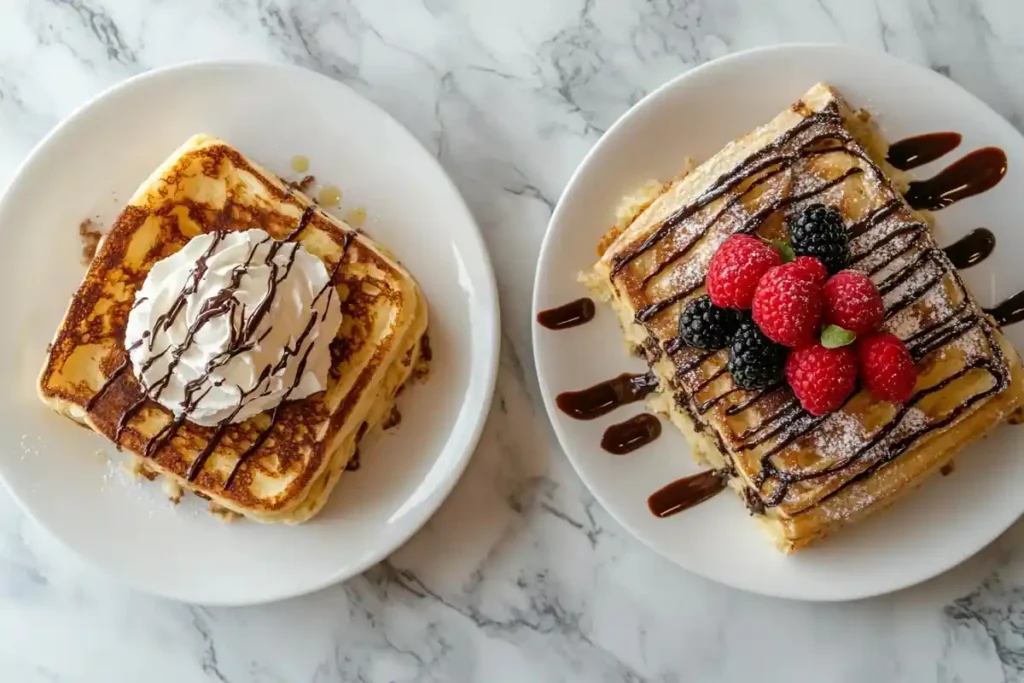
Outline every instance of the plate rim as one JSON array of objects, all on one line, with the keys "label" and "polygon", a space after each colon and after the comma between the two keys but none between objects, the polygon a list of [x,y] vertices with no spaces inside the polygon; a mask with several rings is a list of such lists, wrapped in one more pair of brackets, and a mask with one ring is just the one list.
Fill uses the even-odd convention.
[{"label": "plate rim", "polygon": [[[177,61],[144,71],[110,85],[77,106],[44,135],[31,149],[18,166],[0,196],[0,211],[4,208],[17,187],[42,153],[78,119],[103,100],[148,81],[184,73],[223,68],[266,69],[290,72],[318,80],[326,87],[340,88],[361,101],[381,118],[389,121],[422,155],[452,192],[456,210],[463,212],[470,228],[466,236],[481,254],[482,278],[479,291],[480,300],[492,304],[491,319],[484,330],[485,337],[481,349],[491,348],[490,355],[480,354],[485,363],[480,388],[483,399],[470,423],[464,450],[452,471],[452,475],[436,489],[435,499],[424,508],[422,516],[389,543],[366,555],[346,569],[337,571],[298,589],[267,591],[250,599],[204,599],[198,603],[183,595],[138,582],[130,573],[121,571],[115,566],[101,565],[35,514],[33,507],[7,480],[0,468],[0,482],[22,512],[90,571],[138,592],[183,603],[207,606],[245,606],[265,604],[308,595],[360,575],[401,548],[430,521],[461,479],[477,448],[488,419],[496,388],[501,348],[501,326],[500,303],[496,278],[487,244],[479,225],[458,187],[440,162],[411,131],[375,102],[359,93],[345,83],[303,66],[266,60],[237,58],[215,59]],[[458,427],[459,413],[452,427]],[[464,401],[458,412],[463,413]]]},{"label": "plate rim", "polygon": [[559,411],[554,402],[554,394],[541,370],[538,355],[542,330],[536,322],[536,315],[542,310],[539,298],[544,272],[543,265],[549,257],[555,224],[563,221],[568,198],[576,191],[585,170],[614,136],[655,99],[701,73],[769,53],[825,50],[841,54],[851,59],[868,56],[897,64],[916,72],[922,78],[959,90],[962,96],[989,111],[1008,132],[1024,141],[1024,136],[987,103],[955,81],[917,63],[906,60],[885,51],[867,49],[840,43],[818,42],[792,42],[758,46],[738,51],[704,62],[669,79],[627,109],[601,136],[576,167],[559,198],[544,234],[535,272],[531,312],[531,340],[534,350],[536,376],[547,415],[562,451],[588,490],[612,518],[635,539],[661,557],[691,574],[746,593],[797,601],[830,603],[855,601],[890,594],[922,583],[945,573],[976,555],[996,540],[1024,515],[1020,513],[1004,526],[997,526],[995,532],[980,539],[977,548],[966,555],[937,565],[926,572],[894,582],[887,586],[858,589],[841,588],[831,595],[808,595],[782,587],[774,589],[725,580],[680,562],[618,515],[608,503],[609,497],[595,487],[579,455],[574,455],[566,445],[568,439],[561,428]]}]

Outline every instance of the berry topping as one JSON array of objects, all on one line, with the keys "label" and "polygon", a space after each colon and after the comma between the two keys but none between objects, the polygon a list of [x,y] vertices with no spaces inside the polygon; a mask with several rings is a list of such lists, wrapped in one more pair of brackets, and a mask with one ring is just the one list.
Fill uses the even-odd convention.
[{"label": "berry topping", "polygon": [[735,385],[745,389],[758,389],[770,386],[781,380],[787,352],[786,348],[771,342],[749,318],[744,317],[730,344],[729,351],[728,369]]},{"label": "berry topping", "polygon": [[797,273],[807,277],[811,282],[819,286],[823,286],[830,277],[827,270],[819,259],[807,256],[797,256],[791,263],[794,265],[790,266],[794,273]]},{"label": "berry topping", "polygon": [[850,261],[849,236],[842,214],[835,209],[816,202],[795,215],[788,218],[788,225],[792,250],[799,256],[808,256],[818,258],[830,273],[835,273],[847,267]]},{"label": "berry topping", "polygon": [[824,313],[825,321],[829,324],[838,326],[859,335],[874,331],[880,327],[885,318],[883,301],[878,289],[866,275],[853,270],[845,270],[838,273],[828,280],[823,289],[825,302]]},{"label": "berry topping", "polygon": [[811,344],[817,339],[823,304],[821,288],[808,277],[808,269],[794,261],[787,264],[775,267],[766,273],[757,286],[752,305],[753,319],[768,338],[782,345],[793,348]]},{"label": "berry topping", "polygon": [[864,383],[873,395],[880,400],[896,403],[904,403],[912,396],[916,385],[917,375],[912,357],[903,342],[894,335],[886,333],[877,333],[866,337],[858,341],[857,348]]},{"label": "berry topping", "polygon": [[816,344],[792,351],[784,367],[787,381],[802,407],[810,414],[820,416],[837,410],[856,389],[857,368],[856,355],[850,346],[831,349]]},{"label": "berry topping", "polygon": [[707,294],[693,300],[686,306],[679,319],[679,335],[687,345],[706,350],[717,350],[726,347],[739,324],[738,315],[736,311],[715,306]]},{"label": "berry topping", "polygon": [[711,258],[705,284],[707,293],[714,304],[722,308],[749,309],[758,281],[771,268],[780,264],[781,259],[777,251],[754,237],[746,235],[734,235],[726,240]]}]

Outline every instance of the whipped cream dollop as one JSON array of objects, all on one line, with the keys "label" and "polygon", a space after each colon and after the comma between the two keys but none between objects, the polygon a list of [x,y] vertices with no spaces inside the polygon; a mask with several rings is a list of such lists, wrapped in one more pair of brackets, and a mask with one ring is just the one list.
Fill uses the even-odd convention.
[{"label": "whipped cream dollop", "polygon": [[342,320],[339,298],[324,263],[295,242],[277,241],[260,228],[246,231],[206,233],[193,238],[180,251],[154,264],[137,295],[128,319],[125,342],[135,374],[150,397],[174,413],[200,425],[213,426],[226,422],[239,422],[288,400],[300,399],[325,389],[331,362],[330,345]]}]

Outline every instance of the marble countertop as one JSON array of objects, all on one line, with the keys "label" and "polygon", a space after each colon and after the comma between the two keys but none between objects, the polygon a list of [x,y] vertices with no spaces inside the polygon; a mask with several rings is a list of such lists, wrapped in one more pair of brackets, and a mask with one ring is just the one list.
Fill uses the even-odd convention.
[{"label": "marble countertop", "polygon": [[0,10],[0,185],[4,187],[31,147],[77,105],[109,85],[152,67],[199,58],[250,58],[298,63],[342,80],[392,113],[437,155],[471,205],[492,253],[502,297],[504,339],[496,400],[477,453],[462,481],[434,519],[405,547],[361,577],[304,598],[256,608],[208,610],[137,595],[85,569],[21,512],[0,488],[0,680],[16,682],[87,681],[630,681],[1024,681],[1024,522],[961,567],[923,585],[883,598],[845,604],[800,604],[748,595],[695,577],[659,558],[620,528],[587,493],[555,442],[539,399],[531,361],[529,308],[536,256],[551,210],[575,166],[610,123],[651,89],[696,64],[740,49],[785,41],[844,41],[894,53],[947,74],[1024,129],[1024,7],[1016,0],[699,0],[520,0],[516,2],[459,0],[3,0]]}]

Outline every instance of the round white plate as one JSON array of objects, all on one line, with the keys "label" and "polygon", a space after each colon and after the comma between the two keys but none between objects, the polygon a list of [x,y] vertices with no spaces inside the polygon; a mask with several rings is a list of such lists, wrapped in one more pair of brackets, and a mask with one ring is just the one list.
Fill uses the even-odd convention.
[{"label": "round white plate", "polygon": [[[27,512],[82,557],[140,590],[205,605],[256,603],[302,594],[355,575],[390,554],[422,526],[451,490],[471,456],[487,413],[495,382],[499,341],[497,292],[487,253],[471,214],[442,168],[398,122],[342,84],[312,72],[284,65],[216,62],[192,64],[145,73],[108,91],[65,120],[32,153],[0,202],[0,224],[7,261],[0,271],[0,290],[5,292],[5,332],[0,343],[0,370],[7,388],[0,401],[0,475]],[[47,410],[36,397],[34,384],[48,344],[83,273],[78,225],[87,216],[108,227],[134,189],[191,134],[214,133],[275,172],[290,178],[292,155],[305,154],[318,181],[337,185],[344,193],[339,215],[356,205],[368,208],[367,233],[392,249],[420,282],[430,304],[430,332],[434,358],[428,382],[411,387],[399,400],[404,422],[362,449],[362,469],[344,475],[321,515],[298,527],[220,522],[192,495],[176,507],[167,502],[158,482],[132,482],[117,464],[121,460],[108,442]]]},{"label": "round white plate", "polygon": [[[605,453],[599,445],[604,428],[643,410],[636,404],[590,422],[574,421],[556,409],[553,398],[562,391],[583,388],[625,371],[643,372],[644,362],[627,356],[617,323],[609,307],[599,304],[596,320],[580,327],[554,333],[535,324],[533,336],[540,387],[557,436],[581,478],[613,516],[646,544],[690,571],[729,585],[764,594],[811,600],[844,600],[880,594],[917,583],[956,565],[990,542],[1024,512],[1024,458],[1020,457],[1024,428],[1003,427],[959,456],[952,476],[936,477],[890,510],[844,530],[809,550],[786,558],[770,546],[735,495],[723,495],[668,519],[657,519],[647,510],[647,495],[678,477],[699,471],[683,436],[666,422],[660,439],[624,457]],[[611,128],[581,164],[556,208],[542,250],[535,287],[534,312],[587,295],[575,276],[593,264],[597,240],[612,222],[618,200],[650,178],[669,179],[681,170],[684,158],[706,159],[731,140],[770,120],[819,80],[833,84],[854,105],[871,110],[890,141],[925,132],[954,130],[964,134],[961,146],[946,157],[911,172],[918,178],[928,177],[970,150],[989,145],[1003,147],[1009,158],[1009,173],[996,188],[937,213],[940,245],[983,225],[998,236],[997,252],[963,275],[984,306],[1024,288],[1019,256],[1024,250],[1019,198],[1024,185],[1024,140],[1005,120],[947,78],[884,54],[866,53],[843,47],[799,45],[755,50],[720,59],[684,74],[641,101]],[[1006,330],[1017,348],[1024,348],[1024,324]]]}]

